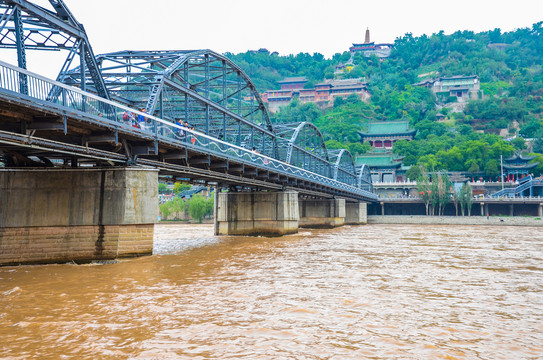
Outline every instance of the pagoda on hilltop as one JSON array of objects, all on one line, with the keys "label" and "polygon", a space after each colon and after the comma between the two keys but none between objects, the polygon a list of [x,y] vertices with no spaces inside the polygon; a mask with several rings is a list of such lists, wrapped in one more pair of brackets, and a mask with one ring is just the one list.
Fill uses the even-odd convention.
[{"label": "pagoda on hilltop", "polygon": [[380,58],[385,58],[389,56],[393,46],[393,44],[387,43],[380,43],[376,44],[370,40],[370,31],[367,27],[365,34],[365,39],[363,43],[354,43],[349,49],[352,55],[357,53],[361,53],[365,56],[368,57],[372,55],[375,55]]}]

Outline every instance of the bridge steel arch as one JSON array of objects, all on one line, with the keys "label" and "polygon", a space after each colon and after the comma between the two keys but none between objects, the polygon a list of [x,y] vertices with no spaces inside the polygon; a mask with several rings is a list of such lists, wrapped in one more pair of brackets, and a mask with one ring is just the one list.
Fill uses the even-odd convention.
[{"label": "bridge steel arch", "polygon": [[373,192],[373,187],[370,169],[369,168],[366,164],[363,164],[358,172],[358,188],[369,192]]},{"label": "bridge steel arch", "polygon": [[[9,64],[0,64],[6,68],[14,86],[6,84],[8,90],[21,94],[22,99],[37,98],[56,115],[34,119],[21,125],[21,129],[28,127],[52,137],[48,146],[61,151],[44,151],[38,162],[43,165],[55,166],[48,158],[68,162],[77,167],[80,158],[86,158],[88,150],[65,150],[81,143],[93,143],[97,152],[105,152],[119,163],[135,164],[170,159],[177,165],[196,170],[227,169],[233,173],[263,179],[259,186],[281,188],[292,185],[315,190],[328,188],[335,194],[350,193],[339,189],[360,186],[371,188],[371,178],[367,179],[364,170],[359,175],[358,181],[353,181],[354,167],[351,154],[346,149],[332,154],[332,163],[321,132],[312,123],[272,124],[265,106],[254,84],[241,68],[224,56],[209,50],[122,51],[94,56],[85,30],[61,0],[47,0],[51,6],[39,6],[28,0],[0,0],[0,48],[16,49],[19,68],[26,69],[26,50],[68,50],[68,55],[55,82],[28,71],[15,69]],[[122,119],[122,112],[132,112],[145,120],[146,125],[135,130]],[[76,131],[66,112],[67,107],[86,120],[84,131]],[[220,156],[229,151],[251,158],[247,160],[229,156],[228,160]],[[196,130],[190,131],[173,124],[186,121]],[[371,194],[351,189],[359,196],[371,198]],[[197,143],[187,144],[186,139],[197,137]],[[41,114],[39,109],[24,109]],[[102,164],[104,159],[99,156],[97,162]],[[19,101],[8,94],[10,101]],[[27,163],[36,163],[35,156]],[[211,153],[216,146],[223,147]],[[239,179],[227,178],[234,183]]]},{"label": "bridge steel arch", "polygon": [[354,160],[351,153],[346,149],[339,149],[335,150],[329,150],[329,156],[332,161],[333,167],[333,179],[346,183],[350,185],[357,186],[358,182],[355,167]]},{"label": "bridge steel arch", "polygon": [[278,142],[279,158],[287,163],[316,173],[330,178],[332,174],[330,160],[322,134],[315,125],[309,122],[299,123],[275,125],[276,134],[278,135]]},{"label": "bridge steel arch", "polygon": [[[276,137],[268,113],[254,84],[250,79],[239,67],[226,57],[210,50],[173,50],[171,51],[122,51],[98,55],[97,59],[107,88],[115,100],[133,108],[142,109],[147,113],[172,122],[186,121],[198,131],[233,144],[273,157],[277,157],[277,146]],[[64,72],[65,84],[78,85],[73,76],[81,72],[80,67]]]},{"label": "bridge steel arch", "polygon": [[[94,54],[83,25],[78,22],[62,0],[49,0],[50,7],[46,8],[25,0],[0,0],[0,48],[13,48],[17,50],[17,61],[20,68],[27,69],[27,50],[67,50],[68,53],[56,81],[62,82],[66,79],[62,77],[66,70],[70,68],[75,58],[79,57],[79,64],[87,69],[86,73],[73,74],[73,80],[85,91],[91,91],[106,99],[110,99],[108,92],[100,73]],[[23,76],[20,80],[22,92],[28,91],[27,77]],[[58,89],[54,89],[49,97],[58,96]]]}]

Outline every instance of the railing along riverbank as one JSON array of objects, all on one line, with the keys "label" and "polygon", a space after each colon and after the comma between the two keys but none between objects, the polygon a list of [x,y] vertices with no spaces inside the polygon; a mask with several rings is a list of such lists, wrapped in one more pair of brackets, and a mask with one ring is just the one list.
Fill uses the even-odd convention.
[{"label": "railing along riverbank", "polygon": [[391,224],[400,225],[404,224],[423,225],[475,225],[498,226],[532,226],[543,227],[543,221],[541,217],[515,216],[435,216],[413,215],[368,215],[367,220],[367,224]]}]

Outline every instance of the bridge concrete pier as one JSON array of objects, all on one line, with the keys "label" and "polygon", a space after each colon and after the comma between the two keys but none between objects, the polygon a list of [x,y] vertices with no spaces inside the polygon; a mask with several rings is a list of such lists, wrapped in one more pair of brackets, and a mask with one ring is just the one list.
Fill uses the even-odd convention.
[{"label": "bridge concrete pier", "polygon": [[345,221],[344,221],[346,225],[352,225],[367,224],[367,203],[361,202],[356,203],[345,203]]},{"label": "bridge concrete pier", "polygon": [[279,236],[298,232],[299,219],[298,204],[298,193],[293,191],[277,192],[220,192],[216,193],[215,201],[215,235],[244,235]]},{"label": "bridge concrete pier", "polygon": [[303,228],[332,228],[344,225],[345,221],[345,199],[331,199],[315,200],[299,200],[300,211],[300,217],[299,226]]},{"label": "bridge concrete pier", "polygon": [[136,168],[91,168],[87,169],[0,169],[0,265],[31,263],[48,263],[74,261],[81,262],[147,255],[152,254],[153,246],[154,225],[158,217],[158,171]]}]

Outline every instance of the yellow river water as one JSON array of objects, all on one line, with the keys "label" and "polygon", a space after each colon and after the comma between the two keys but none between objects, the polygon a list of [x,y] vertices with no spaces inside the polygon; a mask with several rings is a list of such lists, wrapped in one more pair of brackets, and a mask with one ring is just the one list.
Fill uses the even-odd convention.
[{"label": "yellow river water", "polygon": [[76,265],[71,264],[7,267],[0,268],[0,359],[543,359],[543,234],[539,227],[526,227],[377,225],[349,226],[331,230],[301,230],[300,234],[276,238],[250,237],[214,237],[212,225],[157,225],[155,232],[155,255],[105,264]]}]

